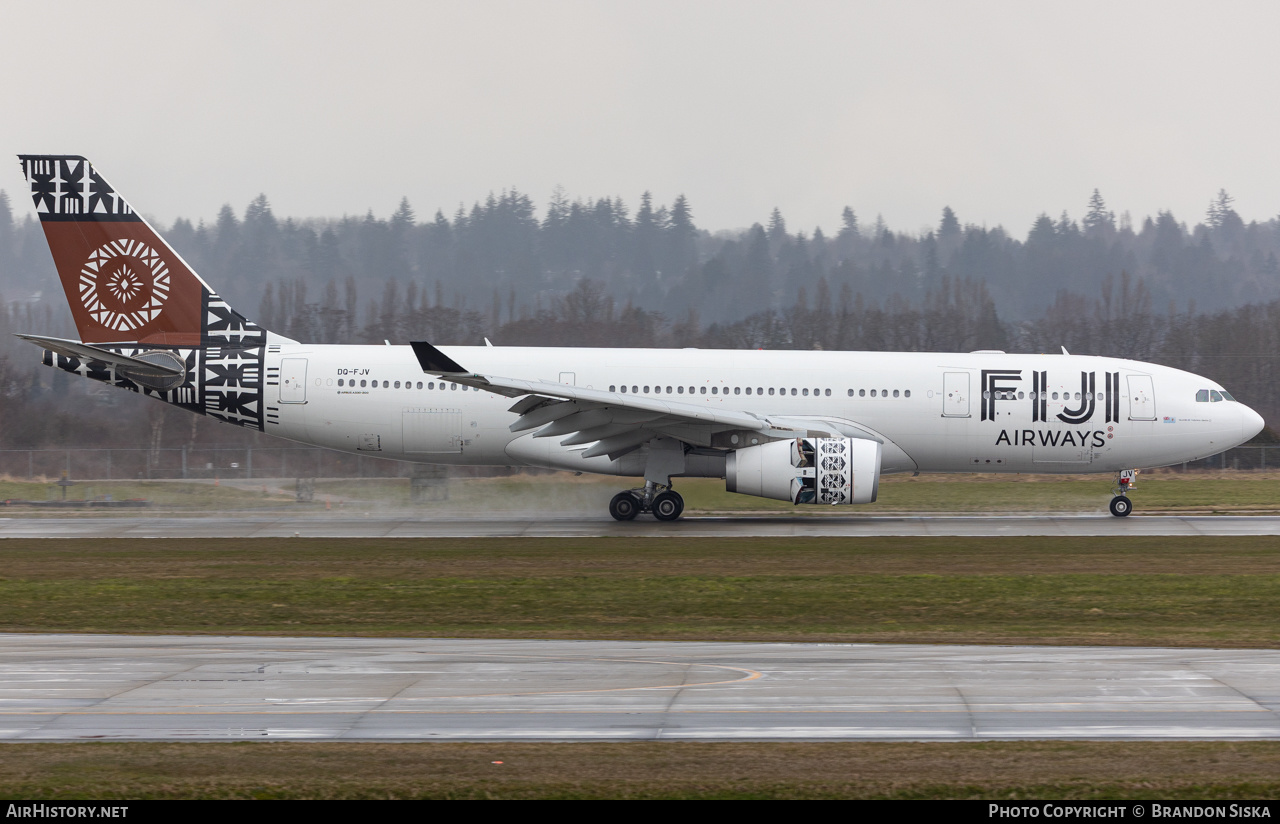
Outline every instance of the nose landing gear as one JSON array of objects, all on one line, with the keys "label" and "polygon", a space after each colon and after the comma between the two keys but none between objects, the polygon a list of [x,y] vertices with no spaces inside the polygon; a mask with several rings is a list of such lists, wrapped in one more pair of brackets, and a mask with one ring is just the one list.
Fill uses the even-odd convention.
[{"label": "nose landing gear", "polygon": [[1127,517],[1132,511],[1133,506],[1127,495],[1128,491],[1136,487],[1136,478],[1140,470],[1123,470],[1119,473],[1116,486],[1112,489],[1114,496],[1110,503],[1109,508],[1112,515],[1118,517]]},{"label": "nose landing gear", "polygon": [[609,505],[610,516],[619,521],[630,521],[643,512],[651,512],[658,521],[675,521],[682,515],[684,507],[683,498],[675,490],[668,488],[660,492],[657,484],[648,481],[644,487],[621,492],[614,496]]}]

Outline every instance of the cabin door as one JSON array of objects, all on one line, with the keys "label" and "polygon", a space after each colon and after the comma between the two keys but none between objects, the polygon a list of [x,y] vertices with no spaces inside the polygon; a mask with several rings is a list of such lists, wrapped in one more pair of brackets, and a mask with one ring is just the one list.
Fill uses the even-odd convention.
[{"label": "cabin door", "polygon": [[970,417],[970,395],[969,390],[970,376],[969,372],[944,372],[943,411],[943,417]]},{"label": "cabin door", "polygon": [[1130,414],[1130,420],[1151,421],[1156,419],[1153,380],[1151,376],[1139,375],[1131,375],[1127,377],[1129,394]]},{"label": "cabin door", "polygon": [[281,362],[280,372],[279,399],[280,403],[306,403],[306,384],[307,358],[284,358]]}]

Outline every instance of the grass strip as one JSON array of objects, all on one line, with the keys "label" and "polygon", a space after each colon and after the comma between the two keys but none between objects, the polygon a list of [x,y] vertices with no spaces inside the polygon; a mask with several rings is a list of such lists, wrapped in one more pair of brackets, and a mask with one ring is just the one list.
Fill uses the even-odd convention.
[{"label": "grass strip", "polygon": [[1272,647],[1280,644],[1280,538],[1128,539],[1115,548],[1091,538],[934,539],[676,539],[380,540],[272,539],[245,541],[10,541],[0,546],[0,631],[712,640],[1006,643]]},{"label": "grass strip", "polygon": [[429,798],[434,799],[823,799],[827,798],[952,799],[1254,799],[1280,796],[1280,742],[1243,742],[723,743],[683,742],[581,743],[212,743],[130,743],[0,744],[0,796],[30,799],[289,799]]}]

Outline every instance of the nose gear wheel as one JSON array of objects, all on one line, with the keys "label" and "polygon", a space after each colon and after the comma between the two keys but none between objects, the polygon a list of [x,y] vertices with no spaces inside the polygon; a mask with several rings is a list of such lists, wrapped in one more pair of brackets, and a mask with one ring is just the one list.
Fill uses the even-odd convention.
[{"label": "nose gear wheel", "polygon": [[1112,515],[1119,517],[1126,517],[1131,513],[1133,504],[1125,495],[1117,495],[1111,500],[1109,508]]}]

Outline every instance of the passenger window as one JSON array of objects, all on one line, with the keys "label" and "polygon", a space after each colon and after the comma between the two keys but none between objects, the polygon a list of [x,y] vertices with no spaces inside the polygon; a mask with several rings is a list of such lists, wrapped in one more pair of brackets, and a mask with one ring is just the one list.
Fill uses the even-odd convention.
[{"label": "passenger window", "polygon": [[751,395],[752,393],[752,388],[747,386],[745,390],[747,395]]},{"label": "passenger window", "polygon": [[911,394],[910,390],[904,390],[904,395],[907,399],[908,398],[912,395]]},{"label": "passenger window", "polygon": [[831,391],[829,388],[824,391],[825,396],[831,396]]},{"label": "passenger window", "polygon": [[1219,402],[1223,400],[1222,394],[1216,390],[1210,390],[1210,398],[1211,402]]},{"label": "passenger window", "polygon": [[705,395],[707,391],[707,387],[705,385],[701,387],[699,387],[699,390],[700,394],[704,394]]},{"label": "passenger window", "polygon": [[802,391],[802,395],[807,397],[809,394],[809,389],[805,387]]},{"label": "passenger window", "polygon": [[419,381],[416,385],[416,389],[420,390],[423,389],[423,382]]},{"label": "passenger window", "polygon": [[795,388],[791,388],[789,393],[793,396],[797,396],[797,389]]},{"label": "passenger window", "polygon": [[360,383],[360,384],[362,388],[366,386],[366,382],[363,378]]},{"label": "passenger window", "polygon": [[852,398],[855,394],[855,393],[853,389],[849,389],[848,392],[848,396]]},{"label": "passenger window", "polygon": [[1053,392],[1051,398],[1052,396],[1052,400],[1056,400],[1055,401],[1059,399],[1058,394],[1060,393],[1054,392]]},{"label": "passenger window", "polygon": [[898,396],[899,398],[899,390],[893,390],[893,397],[897,398]]},{"label": "passenger window", "polygon": [[888,390],[886,389],[882,389],[881,392],[881,396],[884,397],[888,397]]},{"label": "passenger window", "polygon": [[775,394],[775,390],[772,386],[768,389],[768,393],[771,397]]},{"label": "passenger window", "polygon": [[672,389],[671,385],[666,387],[666,391],[667,395],[672,393]]},{"label": "passenger window", "polygon": [[400,388],[400,381],[396,381],[394,384],[394,388]]},{"label": "passenger window", "polygon": [[643,391],[646,395],[650,392],[650,388],[647,384],[645,387],[644,385]]},{"label": "passenger window", "polygon": [[865,397],[866,395],[866,391],[865,389],[861,389],[858,391],[859,397]]},{"label": "passenger window", "polygon": [[736,395],[740,395],[741,391],[740,387],[735,387],[734,390],[734,394]]},{"label": "passenger window", "polygon": [[344,386],[344,380],[341,378],[339,378],[337,384],[340,387]]},{"label": "passenger window", "polygon": [[677,389],[678,394],[683,394],[684,392],[684,387],[680,385]]},{"label": "passenger window", "polygon": [[764,391],[762,387],[757,387],[756,392],[757,395],[763,395]]},{"label": "passenger window", "polygon": [[877,397],[877,390],[873,389],[872,389],[870,393],[870,396],[874,398],[875,397]]}]

